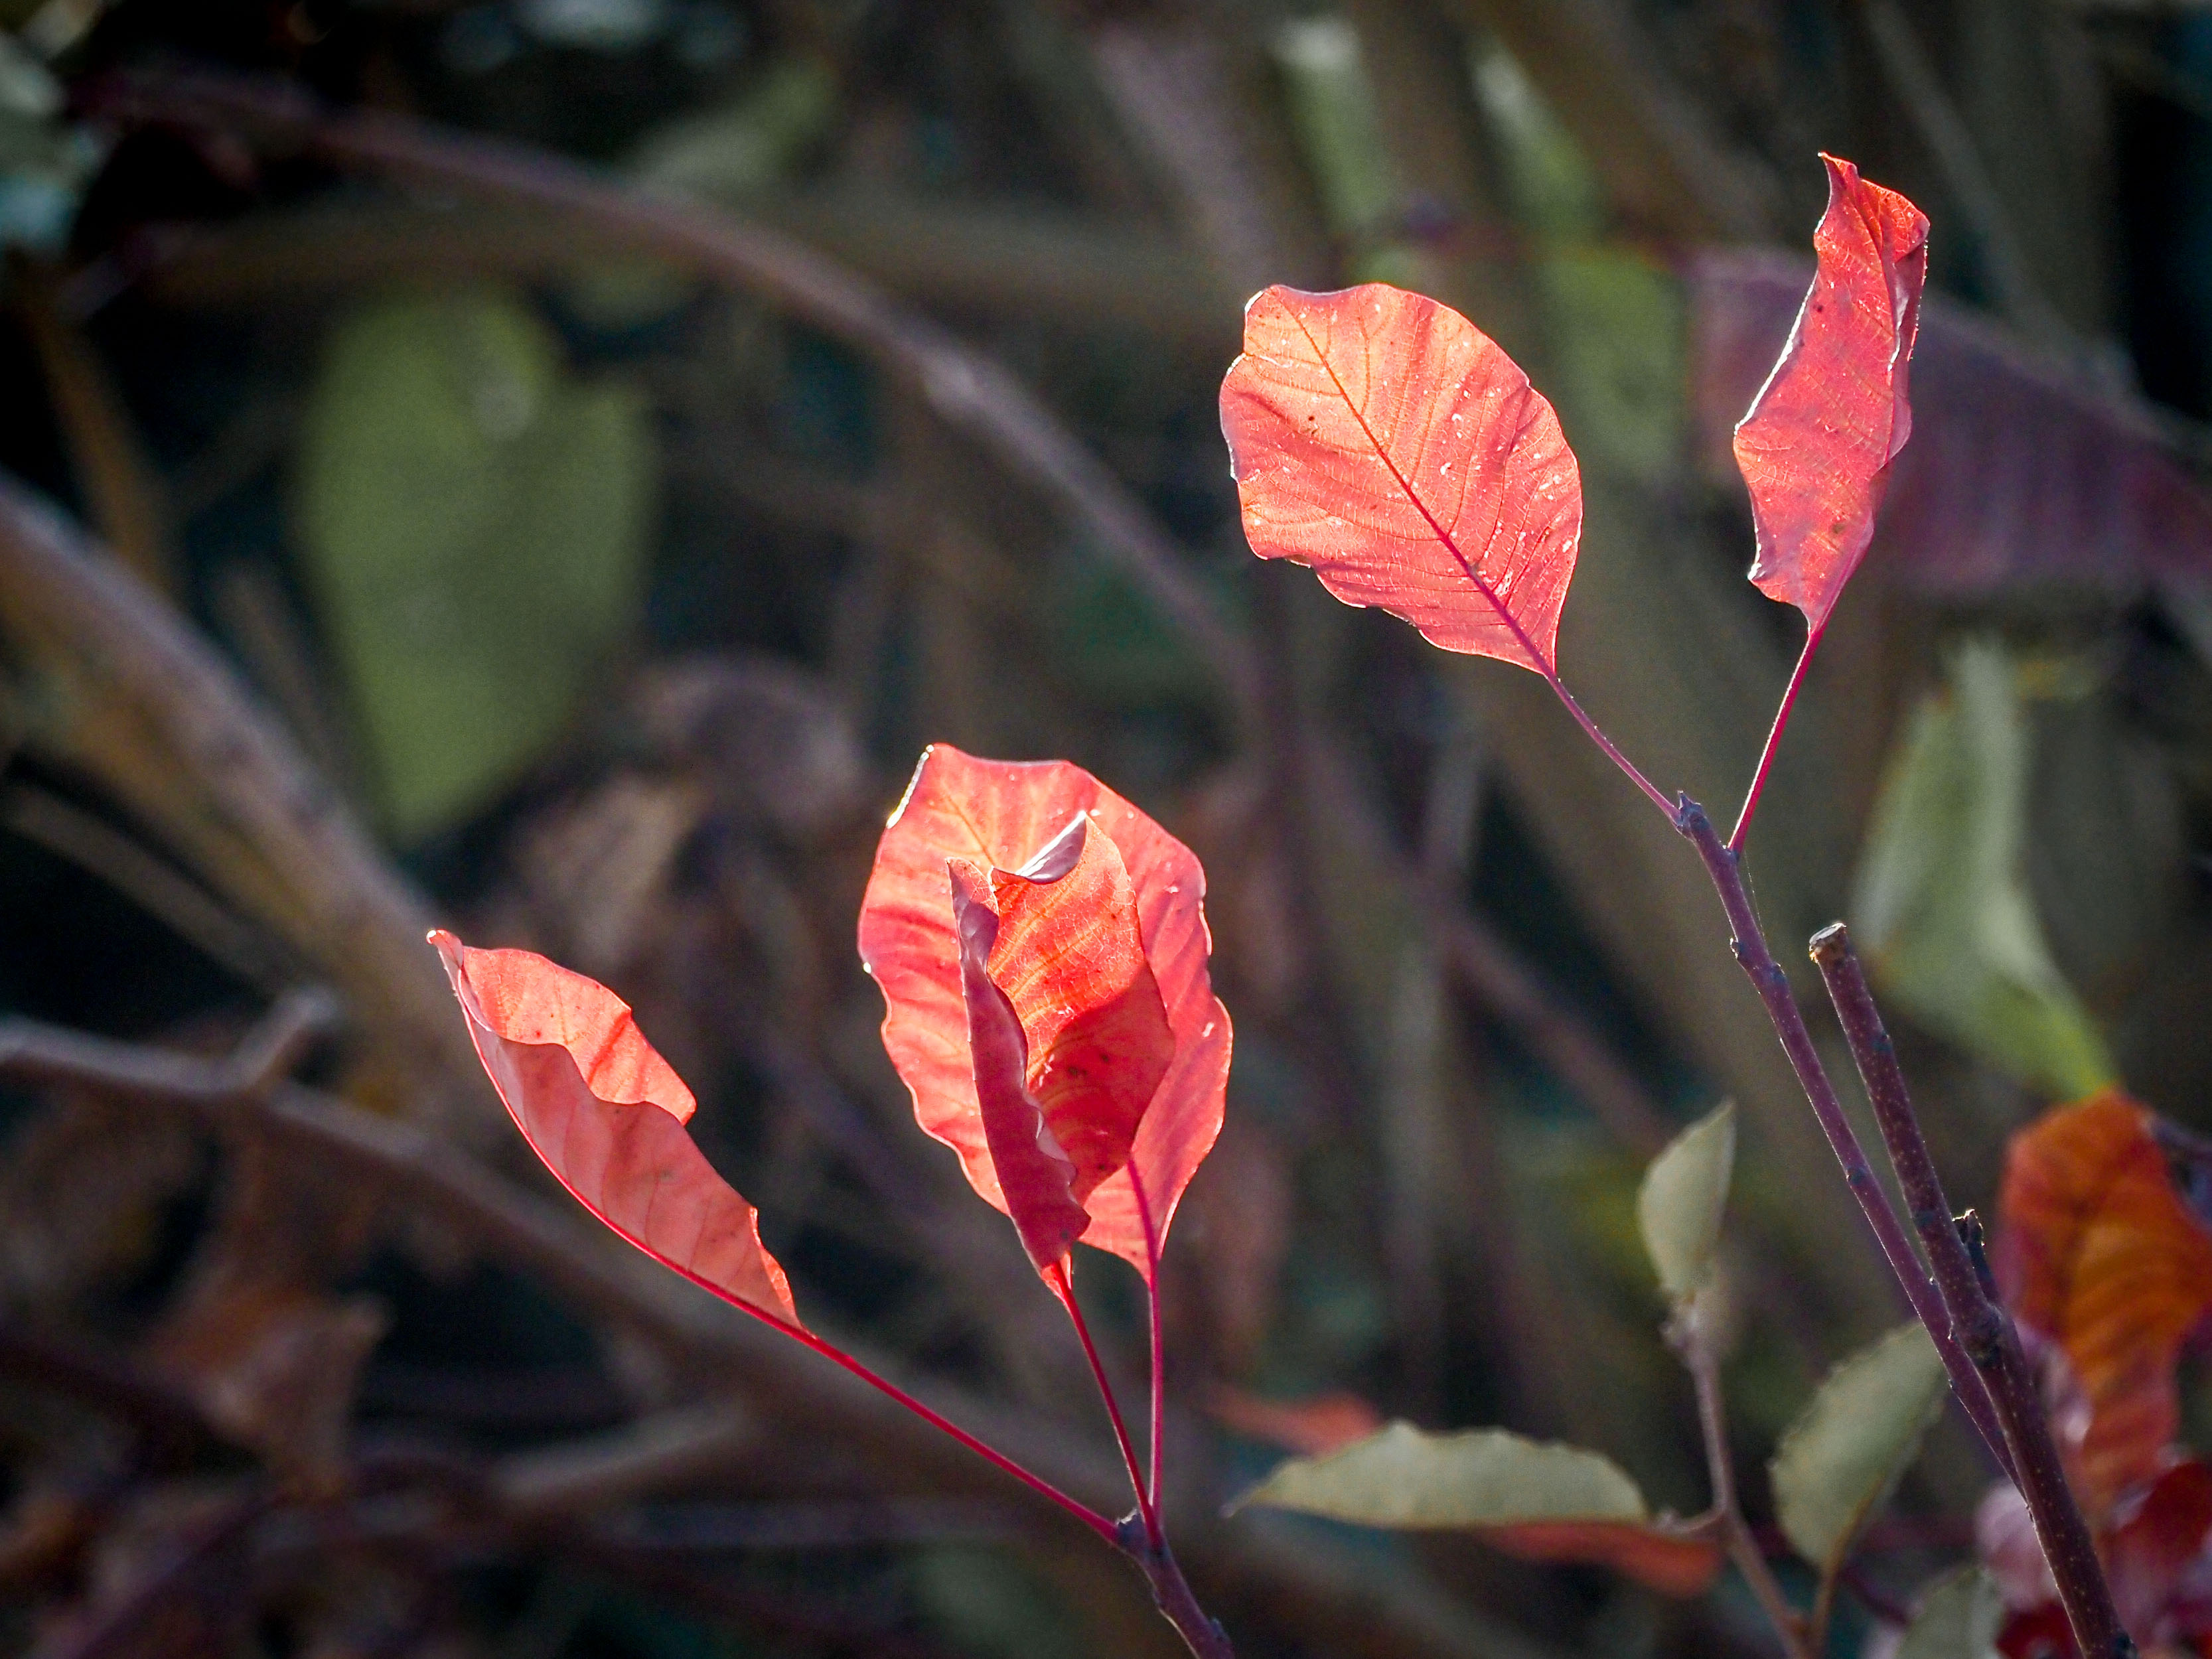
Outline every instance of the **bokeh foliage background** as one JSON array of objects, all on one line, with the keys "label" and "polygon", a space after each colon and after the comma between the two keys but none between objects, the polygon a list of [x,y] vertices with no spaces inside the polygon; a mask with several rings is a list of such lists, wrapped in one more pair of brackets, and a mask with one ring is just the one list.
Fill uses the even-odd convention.
[{"label": "bokeh foliage background", "polygon": [[[1688,1392],[1665,1352],[1632,1211],[1639,1167],[1674,1127],[1733,1095],[1745,1137],[1726,1273],[1741,1328],[1729,1381],[1748,1469],[1830,1364],[1897,1311],[1686,853],[1524,673],[1449,659],[1244,551],[1212,401],[1254,289],[1393,280],[1456,304],[1531,368],[1583,459],[1590,520],[1561,640],[1568,681],[1660,785],[1732,805],[1796,651],[1798,620],[1741,581],[1751,538],[1724,440],[1789,326],[1829,149],[1917,199],[1936,224],[1913,438],[1871,563],[1837,615],[1750,848],[1777,945],[1847,915],[1876,967],[1955,1194],[1986,1202],[2003,1136],[2040,1106],[2114,1080],[2184,1123],[2212,1114],[2212,13],[2110,0],[1348,0],[1340,9],[1256,0],[10,0],[0,42],[0,237],[8,243],[0,548],[0,1006],[105,1037],[221,1055],[280,993],[327,988],[341,1012],[304,1073],[319,1091],[546,1200],[469,1060],[420,927],[541,949],[615,986],[701,1096],[700,1139],[754,1202],[809,1314],[1099,1480],[1105,1433],[1011,1236],[911,1125],[850,940],[872,837],[924,743],[1078,760],[1157,814],[1207,861],[1217,981],[1238,1024],[1231,1126],[1180,1222],[1170,1274],[1176,1449],[1194,1576],[1250,1655],[1757,1652],[1756,1617],[1730,1591],[1692,1606],[1455,1543],[1214,1516],[1282,1450],[1368,1411],[1437,1426],[1498,1422],[1602,1448],[1684,1513],[1704,1502]],[[1,1575],[12,1650],[354,1656],[1170,1652],[1133,1579],[969,1467],[917,1450],[828,1378],[612,1265],[598,1297],[392,1164],[380,1178],[252,1121],[64,1089],[9,1092],[0,1164]],[[1869,1606],[1959,1550],[1978,1465],[1952,1421],[1870,1548]],[[1094,1259],[1085,1285],[1132,1366],[1142,1354],[1133,1285]],[[596,167],[617,198],[732,243],[649,235],[559,168]],[[22,490],[47,495],[104,548],[58,548]]]}]

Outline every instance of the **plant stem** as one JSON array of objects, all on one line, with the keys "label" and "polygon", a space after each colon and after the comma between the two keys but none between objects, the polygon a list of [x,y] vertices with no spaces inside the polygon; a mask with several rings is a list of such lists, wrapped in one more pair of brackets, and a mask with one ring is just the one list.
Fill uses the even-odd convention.
[{"label": "plant stem", "polygon": [[1737,1500],[1717,1358],[1691,1303],[1684,1305],[1668,1326],[1668,1339],[1691,1375],[1696,1393],[1701,1433],[1706,1451],[1711,1498],[1711,1516],[1719,1524],[1730,1556],[1780,1638],[1788,1659],[1812,1659],[1803,1622],[1784,1595],[1745,1520]]},{"label": "plant stem", "polygon": [[1133,1517],[1124,1522],[1120,1545],[1144,1573],[1158,1610],[1177,1631],[1197,1659],[1234,1659],[1234,1650],[1221,1626],[1203,1611],[1164,1538],[1148,1540]]},{"label": "plant stem", "polygon": [[1676,814],[1677,829],[1697,848],[1728,915],[1735,956],[1756,988],[1812,1109],[1843,1169],[1848,1184],[1914,1312],[1929,1330],[1960,1402],[2002,1469],[2012,1474],[2012,1459],[1979,1371],[1954,1336],[1944,1305],[1918,1261],[1885,1190],[1879,1184],[1820,1060],[1788,980],[1766,945],[1745,881],[1740,855],[1723,846],[1703,807],[1684,794]]},{"label": "plant stem", "polygon": [[2121,1625],[2085,1521],[2067,1485],[2060,1457],[2011,1321],[1986,1284],[1984,1273],[1954,1216],[1915,1113],[1894,1048],[1843,924],[1838,921],[1814,936],[1809,951],[1823,976],[1930,1265],[1951,1328],[1985,1381],[2012,1457],[2015,1481],[2027,1502],[2081,1653],[2123,1659],[2136,1650]]},{"label": "plant stem", "polygon": [[1736,823],[1726,845],[1731,853],[1740,852],[1768,777],[1770,769],[1810,665],[1824,634],[1824,627],[1808,628],[1807,638],[1774,718]]},{"label": "plant stem", "polygon": [[1129,1477],[1147,1540],[1156,1547],[1162,1544],[1163,1536],[1153,1502],[1146,1486],[1126,1423],[1073,1289],[1065,1259],[1047,1275],[1047,1282],[1067,1312],[1106,1408]]}]

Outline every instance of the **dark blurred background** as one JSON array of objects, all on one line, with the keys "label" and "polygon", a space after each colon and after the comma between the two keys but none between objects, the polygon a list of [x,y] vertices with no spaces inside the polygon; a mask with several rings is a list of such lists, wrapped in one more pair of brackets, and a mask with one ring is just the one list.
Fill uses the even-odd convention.
[{"label": "dark blurred background", "polygon": [[[0,1011],[113,1044],[0,1096],[0,1644],[28,1653],[670,1659],[712,1655],[1166,1655],[1176,1650],[1125,1566],[837,1378],[608,1242],[532,1164],[475,1068],[422,928],[539,949],[615,987],[701,1097],[697,1138],[761,1212],[805,1313],[1102,1505],[1115,1503],[1109,1443],[1073,1348],[1012,1237],[913,1125],[852,940],[873,838],[925,743],[1080,762],[1158,817],[1206,861],[1216,981],[1237,1024],[1229,1126],[1181,1214],[1167,1272],[1173,1504],[1193,1580],[1248,1655],[1721,1655],[1766,1650],[1740,1589],[1690,1604],[1447,1538],[1387,1538],[1218,1511],[1279,1457],[1400,1415],[1432,1427],[1497,1423],[1602,1448],[1681,1513],[1705,1500],[1689,1388],[1666,1351],[1632,1211],[1639,1169],[1676,1126],[1732,1095],[1747,1130],[1727,1255],[1734,1430],[1757,1519],[1771,1443],[1828,1364],[1900,1316],[1688,853],[1525,672],[1449,657],[1244,550],[1213,400],[1251,290],[1388,279],[1455,304],[1530,368],[1582,458],[1589,520],[1561,641],[1567,682],[1657,783],[1733,808],[1802,635],[1745,582],[1750,520],[1726,447],[1804,291],[1827,149],[1917,199],[1935,222],[1915,414],[1875,552],[1823,645],[1749,849],[1776,950],[1842,914],[1876,969],[1955,1195],[1987,1204],[2004,1136],[2041,1106],[2115,1081],[2184,1124],[2212,1116],[2212,10],[2146,0],[1160,0],[3,1],[1,38]],[[1838,1652],[1962,1545],[1982,1466],[1953,1420],[1875,1536],[1840,1617]],[[1136,1285],[1091,1255],[1082,1284],[1133,1389],[1145,1352]]]}]

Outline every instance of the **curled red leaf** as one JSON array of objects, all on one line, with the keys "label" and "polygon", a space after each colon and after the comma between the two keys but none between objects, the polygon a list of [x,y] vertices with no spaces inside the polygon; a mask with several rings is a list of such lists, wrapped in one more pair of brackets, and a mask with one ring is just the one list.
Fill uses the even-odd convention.
[{"label": "curled red leaf", "polygon": [[760,1243],[756,1211],[716,1173],[684,1127],[696,1108],[692,1093],[638,1030],[628,1005],[597,982],[525,950],[475,950],[442,929],[429,935],[444,963],[480,1058],[518,1127],[556,1179],[597,1217],[640,1249],[709,1291],[790,1327],[799,1325],[784,1273]]},{"label": "curled red leaf", "polygon": [[[2094,592],[2130,603],[2149,586],[2202,590],[2212,582],[2212,505],[2145,402],[2100,388],[2075,368],[2046,361],[1982,315],[1931,295],[1923,307],[1911,365],[1915,439],[1893,462],[1869,561],[1890,580],[1919,592],[1975,601],[2034,584]],[[1801,306],[1808,275],[1804,261],[1766,250],[1701,251],[1686,270],[1695,320],[1698,425],[1717,473],[1732,469],[1731,428],[1764,381]]]},{"label": "curled red leaf", "polygon": [[1817,634],[1869,546],[1890,466],[1912,432],[1907,381],[1926,270],[1927,219],[1905,197],[1862,179],[1853,164],[1826,155],[1830,202],[1814,237],[1819,266],[1780,358],[1735,434],[1734,451],[1751,496],[1758,542],[1751,580],[1768,597],[1798,606]]},{"label": "curled red leaf", "polygon": [[1175,1043],[1156,978],[1145,956],[1133,884],[1111,836],[1093,830],[1089,817],[1079,815],[1020,872],[991,872],[999,925],[988,970],[1016,1012],[1030,1046],[1027,1082],[1074,1165],[1072,1194],[1079,1203],[1129,1160],[1141,1120],[1173,1058]]},{"label": "curled red leaf", "polygon": [[2159,1474],[2179,1425],[2175,1366],[2182,1340],[2212,1304],[2212,1240],[2176,1192],[2147,1110],[2114,1091],[2048,1114],[2012,1138],[1999,1199],[2005,1225],[1997,1262],[2019,1321],[2058,1343],[2087,1401],[2089,1417],[2076,1455],[2089,1508],[2100,1515],[2129,1489]]},{"label": "curled red leaf", "polygon": [[1444,649],[1495,657],[1553,675],[1559,617],[1574,569],[1583,519],[1579,470],[1551,406],[1503,349],[1450,307],[1382,283],[1318,295],[1273,286],[1246,307],[1243,349],[1224,380],[1219,405],[1249,544],[1261,558],[1287,557],[1309,566],[1340,600],[1389,610]]},{"label": "curled red leaf", "polygon": [[[988,968],[1021,1018],[1028,1050],[1027,1079],[1054,1138],[1079,1172],[1073,1188],[1089,1216],[1081,1239],[1151,1272],[1146,1211],[1154,1243],[1164,1242],[1176,1203],[1220,1130],[1231,1044],[1231,1023],[1210,987],[1203,872],[1192,854],[1143,813],[1072,763],[986,762],[941,744],[927,750],[880,842],[860,920],[859,952],[885,996],[884,1045],[912,1095],[921,1128],[957,1152],[971,1186],[993,1206],[1012,1214],[992,1157],[978,1091],[947,866],[957,859],[994,872],[992,901],[1000,917]],[[1155,995],[1171,1046],[1163,1051],[1149,1007]],[[1133,915],[1142,961],[1130,952],[1124,916]],[[1066,835],[1052,860],[1038,858]]]},{"label": "curled red leaf", "polygon": [[988,961],[1000,932],[1000,920],[991,908],[989,876],[969,860],[948,861],[952,913],[960,950],[960,970],[970,1061],[985,1147],[1007,1211],[1035,1267],[1044,1275],[1064,1264],[1070,1248],[1090,1220],[1074,1190],[1078,1172],[1029,1085],[1029,1052],[1023,1025],[1011,1000],[988,973]]}]

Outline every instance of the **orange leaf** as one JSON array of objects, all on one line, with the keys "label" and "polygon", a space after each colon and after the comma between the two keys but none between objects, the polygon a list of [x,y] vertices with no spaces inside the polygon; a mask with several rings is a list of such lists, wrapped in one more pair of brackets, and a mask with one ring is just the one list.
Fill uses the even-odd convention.
[{"label": "orange leaf", "polygon": [[1492,656],[1553,675],[1559,615],[1573,572],[1583,518],[1579,471],[1551,406],[1505,353],[1458,313],[1425,297],[1373,283],[1321,295],[1273,286],[1254,298],[1245,310],[1244,348],[1224,380],[1219,405],[1249,544],[1261,558],[1287,557],[1310,566],[1332,592],[1352,605],[1378,605],[1412,623],[1433,643],[1453,651]]},{"label": "orange leaf", "polygon": [[2019,1321],[2060,1344],[2089,1407],[2078,1461],[2092,1508],[2100,1513],[2130,1487],[2154,1476],[2179,1424],[2174,1367],[2183,1338],[2212,1304],[2212,1241],[2176,1193],[2148,1111],[2114,1091],[2047,1114],[2011,1139],[2000,1200],[2005,1225],[1999,1264]]},{"label": "orange leaf", "polygon": [[526,950],[474,950],[442,929],[429,935],[442,957],[480,1058],[517,1126],[547,1167],[569,1192],[623,1238],[690,1280],[780,1323],[799,1326],[785,1275],[760,1243],[756,1211],[714,1170],[683,1127],[696,1109],[693,1095],[636,1027],[629,1006],[598,983]]},{"label": "orange leaf", "polygon": [[1244,1438],[1304,1456],[1322,1457],[1372,1436],[1385,1422],[1372,1405],[1354,1393],[1337,1391],[1293,1400],[1273,1400],[1229,1384],[1215,1386],[1206,1400],[1206,1410],[1223,1427]]},{"label": "orange leaf", "polygon": [[989,960],[990,975],[1014,1007],[1031,1047],[1027,1082],[1076,1169],[1072,1190],[1079,1203],[1128,1161],[1141,1119],[1172,1060],[1175,1045],[1155,976],[1145,957],[1133,885],[1111,836],[1091,831],[1090,819],[1079,815],[1021,872],[991,874],[1000,925]]},{"label": "orange leaf", "polygon": [[1816,634],[1867,550],[1892,461],[1911,434],[1908,374],[1926,268],[1927,219],[1905,197],[1863,180],[1853,164],[1823,155],[1831,182],[1829,205],[1814,236],[1819,268],[1779,361],[1735,434],[1734,450],[1751,495],[1758,542],[1751,580],[1769,598],[1798,605]]},{"label": "orange leaf", "polygon": [[[1081,1239],[1152,1271],[1133,1174],[1140,1182],[1157,1241],[1164,1241],[1179,1198],[1219,1132],[1231,1048],[1231,1023],[1209,984],[1203,872],[1186,848],[1086,772],[1067,763],[993,763],[939,744],[927,750],[880,842],[860,920],[860,955],[885,996],[884,1045],[912,1095],[921,1128],[957,1152],[974,1189],[1002,1212],[1009,1207],[993,1161],[979,1097],[947,865],[958,859],[994,872],[994,900],[1017,924],[990,949],[989,970],[1019,1013],[1029,1048],[1028,1079],[1054,1137],[1073,1162],[1101,1174],[1081,1200],[1090,1216]],[[1122,921],[1130,913],[1173,1047],[1161,1073],[1156,1035]],[[1087,820],[1080,850],[1095,856],[1072,860],[1061,896],[1037,858],[1080,817]],[[1133,1115],[1133,1135],[1125,1156],[1115,1149]],[[1129,912],[1122,909],[1118,879],[1127,881]],[[1129,1109],[1154,1077],[1146,1103]],[[1086,920],[1104,930],[1086,938]]]},{"label": "orange leaf", "polygon": [[1673,1534],[1658,1527],[1624,1522],[1564,1522],[1522,1523],[1480,1529],[1484,1540],[1505,1553],[1532,1561],[1606,1565],[1661,1594],[1686,1600],[1704,1594],[1717,1577],[1724,1558],[1720,1546],[1710,1540]]}]

